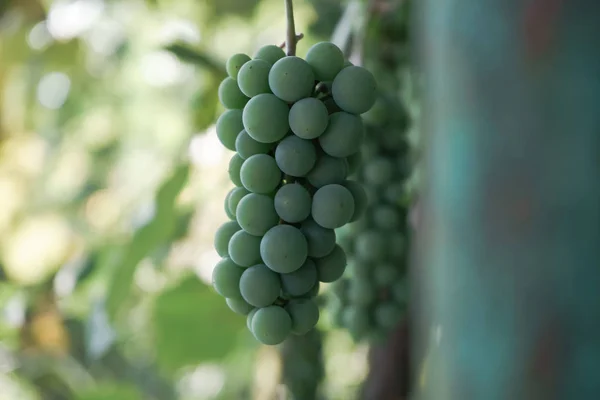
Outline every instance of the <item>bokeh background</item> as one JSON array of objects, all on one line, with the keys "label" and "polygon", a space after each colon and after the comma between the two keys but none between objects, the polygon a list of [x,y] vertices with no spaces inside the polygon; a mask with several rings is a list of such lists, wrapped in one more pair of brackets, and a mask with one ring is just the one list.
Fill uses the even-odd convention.
[{"label": "bokeh background", "polygon": [[[259,346],[245,327],[245,319],[231,312],[209,285],[212,268],[219,258],[213,248],[213,232],[226,218],[222,202],[230,186],[226,167],[231,154],[218,143],[213,124],[222,109],[217,100],[217,88],[224,75],[224,61],[234,52],[252,53],[262,45],[282,43],[285,32],[285,18],[282,0],[0,0],[0,400],[135,400],[268,399],[281,398],[280,359],[275,348]],[[354,345],[346,332],[332,330],[325,315],[318,326],[327,333],[324,344],[326,378],[322,389],[329,399],[349,400],[367,371],[367,348]],[[297,49],[301,57],[312,44],[349,29],[353,21],[341,17],[348,4],[333,0],[295,0],[296,30],[305,34]]]}]

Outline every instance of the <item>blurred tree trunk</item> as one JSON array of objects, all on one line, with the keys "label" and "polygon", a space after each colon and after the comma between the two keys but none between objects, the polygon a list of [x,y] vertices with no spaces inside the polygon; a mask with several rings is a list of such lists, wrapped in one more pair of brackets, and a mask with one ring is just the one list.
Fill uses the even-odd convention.
[{"label": "blurred tree trunk", "polygon": [[600,35],[600,2],[581,0],[451,0],[447,1],[423,0],[423,58],[427,73],[427,182],[423,201],[422,228],[418,231],[420,292],[415,359],[419,400],[513,400],[594,399],[600,397],[600,112],[600,53],[597,42]]}]

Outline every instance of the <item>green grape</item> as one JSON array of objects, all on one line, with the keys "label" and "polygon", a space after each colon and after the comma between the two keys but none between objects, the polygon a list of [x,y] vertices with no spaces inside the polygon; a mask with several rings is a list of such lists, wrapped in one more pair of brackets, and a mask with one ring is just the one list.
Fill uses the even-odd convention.
[{"label": "green grape", "polygon": [[[365,141],[362,146],[361,152],[363,161],[369,161],[373,159],[379,155],[379,148],[377,144],[372,141]],[[371,128],[370,130],[368,130],[366,135],[368,138],[368,136],[373,134],[373,130]]]},{"label": "green grape", "polygon": [[290,316],[286,310],[278,306],[268,306],[270,307],[261,308],[255,313],[252,319],[252,331],[256,339],[263,344],[268,345],[275,345],[284,341],[291,332],[292,326],[292,321]]},{"label": "green grape", "polygon": [[378,187],[367,184],[364,184],[363,187],[367,196],[367,198],[368,204],[372,204],[373,205],[378,204],[380,200],[379,197],[380,188]]},{"label": "green grape", "polygon": [[228,149],[234,151],[235,149],[235,142],[239,133],[245,128],[242,121],[242,110],[232,109],[224,112],[218,119],[216,125],[216,131],[219,141]]},{"label": "green grape", "polygon": [[272,143],[261,143],[255,140],[243,129],[239,134],[236,140],[235,145],[235,149],[240,157],[245,160],[251,156],[257,154],[266,154],[272,149],[273,145]]},{"label": "green grape", "polygon": [[343,274],[347,264],[346,255],[343,249],[339,245],[335,245],[333,251],[325,257],[314,259],[317,270],[318,279],[320,282],[329,283],[338,280]]},{"label": "green grape", "polygon": [[312,46],[308,51],[306,55],[306,61],[313,69],[316,80],[323,81],[332,81],[342,69],[344,65],[344,56],[342,52],[335,44],[328,42],[321,42]]},{"label": "green grape", "polygon": [[396,208],[391,206],[386,205],[382,205],[374,208],[372,217],[374,226],[379,229],[387,231],[396,229],[401,226],[401,217],[399,213]]},{"label": "green grape", "polygon": [[243,230],[252,235],[257,236],[263,236],[267,231],[278,223],[279,218],[275,210],[273,199],[265,195],[250,193],[241,199],[236,210],[237,221]]},{"label": "green grape", "polygon": [[319,258],[324,257],[332,252],[336,244],[336,234],[334,230],[325,228],[319,225],[314,220],[310,219],[303,222],[302,223],[300,228],[308,243],[308,256]]},{"label": "green grape", "polygon": [[296,177],[304,177],[315,165],[317,157],[315,148],[311,141],[302,139],[292,134],[281,141],[277,146],[275,152],[275,157],[278,167],[286,174]]},{"label": "green grape", "polygon": [[252,331],[252,320],[254,316],[259,309],[260,308],[255,308],[251,310],[247,316],[246,325],[249,331]]},{"label": "green grape", "polygon": [[264,93],[255,96],[247,103],[243,111],[242,119],[243,121],[243,127],[252,138],[261,143],[271,143],[276,142],[283,138],[289,131],[289,125],[288,121],[289,109],[288,105],[272,94]]},{"label": "green grape", "polygon": [[269,230],[264,236],[260,244],[260,254],[265,264],[275,272],[284,273],[290,273],[299,269],[305,263],[307,256],[307,241],[300,230],[290,225],[277,225]]},{"label": "green grape", "polygon": [[303,98],[310,97],[313,91],[315,84],[315,78],[312,69],[305,60],[295,56],[286,56],[274,63],[269,74],[269,85],[271,90],[277,97],[286,102],[291,103],[295,102]]},{"label": "green grape", "polygon": [[218,91],[218,96],[220,101],[225,108],[230,109],[242,109],[248,101],[249,99],[240,89],[237,82],[231,77],[228,77],[223,80],[219,86]]},{"label": "green grape", "polygon": [[260,252],[260,246],[261,238],[256,236],[251,235],[242,230],[235,233],[232,237],[229,243],[228,250],[230,258],[238,265],[242,267],[248,267],[260,263],[261,259]]},{"label": "green grape", "polygon": [[365,122],[369,124],[377,126],[381,126],[385,124],[389,119],[390,111],[396,112],[397,109],[392,108],[390,103],[384,95],[379,95],[375,101],[374,105],[366,112],[362,116]]},{"label": "green grape", "polygon": [[390,248],[390,252],[389,256],[393,259],[401,259],[405,255],[406,247],[406,239],[400,232],[394,232],[388,235],[388,239]]},{"label": "green grape", "polygon": [[353,175],[358,169],[361,164],[362,164],[363,160],[362,152],[359,151],[351,155],[346,159],[348,164],[348,175]]},{"label": "green grape", "polygon": [[322,101],[311,97],[298,100],[291,108],[289,114],[289,125],[293,133],[299,137],[305,139],[315,139],[325,132],[329,121],[328,109]]},{"label": "green grape", "polygon": [[367,280],[370,279],[371,274],[375,269],[373,264],[367,262],[355,260],[356,259],[352,259],[348,261],[347,269],[351,277],[356,278],[363,279]]},{"label": "green grape", "polygon": [[238,75],[237,81],[240,91],[246,96],[250,98],[263,93],[270,93],[268,78],[271,65],[263,60],[253,60],[244,64],[241,68]]},{"label": "green grape", "polygon": [[373,230],[360,233],[355,240],[355,248],[358,259],[362,261],[373,261],[375,262],[383,260],[387,256],[388,250],[387,250],[389,241],[387,241],[383,233]]},{"label": "green grape", "polygon": [[304,264],[297,270],[293,272],[285,274],[280,274],[282,287],[285,293],[291,296],[300,296],[306,294],[314,286],[317,281],[317,271],[315,263],[308,257]]},{"label": "green grape", "polygon": [[349,222],[354,222],[358,220],[364,213],[368,205],[368,200],[367,195],[363,186],[357,182],[350,180],[346,180],[343,184],[344,187],[350,191],[354,200],[354,212]]},{"label": "green grape", "polygon": [[267,62],[271,65],[280,59],[285,57],[285,53],[282,48],[275,45],[265,45],[258,50],[254,55],[254,59],[258,59],[263,60]]},{"label": "green grape", "polygon": [[350,283],[348,294],[349,301],[354,304],[359,305],[366,306],[372,303],[376,298],[376,292],[375,288],[370,281],[366,280],[358,279],[353,279]]},{"label": "green grape", "polygon": [[226,298],[226,302],[230,309],[236,313],[239,314],[244,315],[248,315],[254,308],[254,307],[247,303],[244,299],[240,297],[241,298]]},{"label": "green grape", "polygon": [[389,285],[395,281],[400,275],[400,271],[395,265],[386,263],[375,266],[377,267],[373,269],[373,274],[374,282],[377,287],[385,287]]},{"label": "green grape", "polygon": [[306,176],[309,183],[316,188],[318,188],[330,184],[337,184],[341,183],[346,179],[347,173],[347,167],[342,159],[333,157],[324,154],[317,157],[316,163],[310,172]]},{"label": "green grape", "polygon": [[222,296],[228,298],[240,298],[240,279],[244,270],[233,262],[230,258],[227,257],[222,259],[218,262],[213,270],[212,277],[212,283],[215,290]]},{"label": "green grape", "polygon": [[359,340],[367,334],[371,327],[371,322],[369,318],[369,313],[367,309],[360,307],[353,306],[345,309],[342,317],[344,325],[348,330],[351,335],[355,340]]},{"label": "green grape", "polygon": [[349,222],[353,215],[355,207],[354,203],[354,199],[350,191],[342,185],[334,184],[324,186],[317,190],[313,197],[312,210],[312,216],[316,223],[325,228],[334,229],[342,226]]},{"label": "green grape", "polygon": [[296,183],[283,185],[277,192],[274,199],[274,209],[281,219],[289,223],[297,223],[305,220],[310,215],[311,209],[311,197],[307,189],[301,185]]},{"label": "green grape", "polygon": [[279,274],[274,272],[263,264],[259,264],[246,269],[243,273],[239,282],[239,289],[244,300],[255,307],[265,307],[271,305],[278,297],[281,290],[281,284]]},{"label": "green grape", "polygon": [[407,304],[409,297],[409,293],[407,285],[405,280],[401,280],[394,282],[391,288],[392,295],[396,302],[403,305]]},{"label": "green grape", "polygon": [[316,297],[319,293],[320,287],[320,282],[317,281],[313,286],[307,293],[302,296],[304,298],[312,298]]},{"label": "green grape", "polygon": [[223,257],[228,256],[228,245],[230,240],[234,233],[240,230],[241,228],[237,221],[228,221],[223,224],[216,230],[214,238],[214,246],[219,256]]},{"label": "green grape", "polygon": [[347,157],[358,152],[364,136],[364,129],[362,121],[360,117],[355,115],[344,112],[338,112],[329,116],[329,123],[325,131],[318,139],[322,149],[328,154],[334,157]]},{"label": "green grape", "polygon": [[343,69],[339,72],[333,81],[332,90],[333,99],[340,108],[345,111],[354,114],[361,114],[367,111],[374,105],[377,95],[377,84],[372,74],[364,68],[355,66],[351,66]]},{"label": "green grape", "polygon": [[292,323],[291,332],[297,335],[303,335],[315,327],[319,319],[319,308],[315,301],[311,299],[292,299],[285,307],[285,309],[291,317]]},{"label": "green grape", "polygon": [[403,185],[399,182],[395,182],[386,186],[383,191],[383,199],[390,204],[395,206],[399,206],[405,193]]},{"label": "green grape", "polygon": [[242,166],[240,174],[242,183],[245,188],[253,193],[266,194],[276,189],[281,180],[281,172],[274,158],[265,154],[256,154],[245,160]]},{"label": "green grape", "polygon": [[237,207],[239,203],[243,197],[250,193],[248,190],[242,187],[237,187],[233,189],[232,189],[228,198],[228,204],[230,212],[234,215],[234,219],[236,217]]},{"label": "green grape", "polygon": [[240,171],[242,164],[245,161],[236,153],[231,158],[229,163],[228,172],[230,179],[234,185],[238,186],[238,187],[242,186],[240,175]]},{"label": "green grape", "polygon": [[403,309],[393,302],[387,302],[377,306],[375,309],[374,318],[377,325],[385,329],[391,329],[395,327],[399,322],[403,315]]},{"label": "green grape", "polygon": [[229,206],[229,201],[233,190],[231,191],[229,191],[226,196],[224,202],[224,210],[227,216],[230,220],[235,220],[235,214],[233,213],[232,212]]},{"label": "green grape", "polygon": [[364,167],[364,177],[366,182],[379,186],[388,184],[392,180],[394,168],[393,163],[389,159],[385,158],[376,158],[367,162]]},{"label": "green grape", "polygon": [[241,68],[245,63],[252,59],[246,54],[239,53],[233,55],[227,60],[226,65],[226,70],[228,74],[231,78],[236,79]]}]

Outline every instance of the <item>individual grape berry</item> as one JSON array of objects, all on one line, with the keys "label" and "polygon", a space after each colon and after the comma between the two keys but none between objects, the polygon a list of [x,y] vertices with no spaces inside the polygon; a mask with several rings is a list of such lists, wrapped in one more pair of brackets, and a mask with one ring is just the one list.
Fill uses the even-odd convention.
[{"label": "individual grape berry", "polygon": [[340,112],[330,115],[328,125],[325,131],[318,139],[322,149],[328,154],[334,157],[347,157],[358,152],[364,136],[364,128],[361,118],[355,115],[344,112]]},{"label": "individual grape berry", "polygon": [[300,230],[290,225],[277,225],[269,230],[264,236],[260,244],[260,254],[265,264],[275,272],[284,273],[290,273],[299,269],[304,263],[307,257],[308,247],[306,239]]},{"label": "individual grape berry", "polygon": [[332,90],[333,99],[338,106],[343,110],[349,113],[356,114],[361,114],[369,110],[375,102],[377,95],[377,85],[375,79],[371,73],[363,67],[351,66],[343,69],[339,72],[333,81]]},{"label": "individual grape berry", "polygon": [[354,213],[355,206],[353,197],[350,191],[342,185],[334,184],[324,186],[317,190],[313,196],[312,211],[312,216],[316,223],[326,228],[333,229],[338,228],[348,223],[351,219]]},{"label": "individual grape berry", "polygon": [[247,62],[252,59],[246,54],[239,53],[233,55],[227,60],[226,65],[226,70],[229,76],[234,79],[237,79],[238,74],[241,67]]},{"label": "individual grape berry", "polygon": [[250,311],[250,312],[247,316],[246,325],[249,331],[252,331],[252,320],[255,314],[259,309],[260,308],[254,308],[254,309]]},{"label": "individual grape berry", "polygon": [[228,206],[230,211],[234,217],[236,217],[237,207],[239,203],[243,197],[250,193],[248,190],[242,187],[237,187],[232,189],[228,198]]},{"label": "individual grape berry", "polygon": [[244,129],[244,126],[242,120],[242,110],[232,109],[224,112],[218,119],[216,125],[216,131],[218,139],[223,145],[225,147],[230,150],[235,150],[235,142],[240,131]]},{"label": "individual grape berry", "polygon": [[254,307],[247,303],[243,298],[239,297],[240,298],[226,298],[226,303],[232,311],[238,314],[244,315],[248,315],[254,308]]},{"label": "individual grape berry", "polygon": [[324,257],[332,252],[336,244],[336,234],[334,230],[325,228],[317,224],[314,220],[310,219],[303,222],[300,229],[306,238],[308,245],[308,256],[317,258]]},{"label": "individual grape berry", "polygon": [[395,182],[386,186],[383,191],[383,199],[392,205],[396,206],[400,206],[403,197],[405,193],[403,185],[399,182]]},{"label": "individual grape berry", "polygon": [[362,261],[373,261],[375,262],[384,260],[388,253],[387,248],[388,241],[384,240],[387,239],[378,231],[372,230],[363,232],[356,236],[355,241],[355,249],[357,258]]},{"label": "individual grape berry", "polygon": [[364,166],[364,175],[365,181],[374,185],[384,185],[388,183],[392,180],[394,168],[393,164],[388,158],[379,157],[367,162]]},{"label": "individual grape berry", "polygon": [[317,281],[317,271],[315,263],[308,257],[304,263],[297,271],[280,275],[282,287],[285,293],[291,296],[301,296],[310,291]]},{"label": "individual grape berry", "polygon": [[372,221],[373,219],[373,224],[376,228],[389,231],[394,230],[399,228],[401,224],[401,217],[399,213],[396,208],[391,206],[385,205],[380,205],[373,210]]},{"label": "individual grape berry", "polygon": [[237,221],[228,221],[223,224],[216,230],[214,240],[214,246],[219,256],[224,257],[228,256],[228,245],[230,240],[234,233],[240,230],[241,228]]},{"label": "individual grape berry", "polygon": [[239,281],[239,289],[244,300],[255,307],[265,307],[271,305],[278,297],[281,290],[281,284],[279,274],[274,272],[263,264],[259,264],[244,270]]},{"label": "individual grape berry", "polygon": [[302,139],[294,135],[290,135],[281,141],[277,146],[275,152],[275,157],[277,164],[283,173],[297,177],[303,177],[314,167],[317,157],[315,148],[311,141]]},{"label": "individual grape berry", "polygon": [[255,236],[263,236],[267,231],[278,223],[279,218],[275,210],[273,199],[265,195],[250,193],[241,199],[237,207],[236,214],[237,220],[242,229],[248,233]]},{"label": "individual grape berry", "polygon": [[242,164],[245,161],[236,153],[231,158],[229,163],[228,172],[230,179],[234,185],[238,186],[238,187],[242,186],[240,175],[240,171]]},{"label": "individual grape berry", "polygon": [[272,192],[279,184],[281,180],[281,172],[274,158],[265,154],[256,154],[245,160],[240,171],[241,180],[244,187],[251,192],[255,193],[264,194]]},{"label": "individual grape berry", "polygon": [[235,149],[240,157],[245,160],[251,156],[257,154],[266,154],[272,149],[273,145],[272,143],[261,143],[255,140],[243,129],[238,135],[235,144]]},{"label": "individual grape berry", "polygon": [[261,262],[260,247],[261,238],[256,236],[251,235],[242,230],[235,233],[230,240],[228,248],[229,255],[233,262],[242,267],[249,267],[257,264]]},{"label": "individual grape berry", "polygon": [[384,263],[376,266],[373,270],[373,278],[374,282],[377,287],[383,287],[387,286],[397,278],[399,277],[400,273],[399,269],[395,265],[388,263]]},{"label": "individual grape berry", "polygon": [[238,75],[237,81],[240,91],[246,96],[250,98],[263,93],[269,93],[271,92],[269,87],[268,78],[271,65],[263,60],[257,60],[255,59],[244,64],[241,68]]},{"label": "individual grape berry", "polygon": [[298,100],[291,108],[289,114],[289,124],[291,129],[294,134],[303,139],[314,139],[320,136],[325,130],[329,122],[329,116],[327,108],[322,101],[311,97]]},{"label": "individual grape berry", "polygon": [[305,220],[310,215],[311,209],[311,197],[307,189],[301,185],[296,183],[283,185],[277,192],[274,199],[274,209],[281,219],[289,223],[297,223]]},{"label": "individual grape berry", "polygon": [[319,319],[319,308],[315,301],[311,299],[292,299],[285,307],[285,309],[291,317],[292,323],[291,332],[297,335],[303,335],[315,327]]},{"label": "individual grape berry", "polygon": [[342,185],[349,190],[354,200],[354,212],[349,222],[354,222],[358,220],[364,213],[367,207],[368,203],[368,198],[363,186],[355,181],[349,180],[345,180]]},{"label": "individual grape berry", "polygon": [[283,138],[289,131],[288,114],[289,116],[289,106],[272,94],[264,93],[255,96],[247,103],[243,111],[242,119],[243,121],[243,127],[250,136],[257,141],[263,143],[271,143],[276,142]]},{"label": "individual grape berry", "polygon": [[252,331],[256,339],[260,342],[266,345],[275,345],[284,341],[291,332],[292,326],[292,321],[290,315],[282,307],[276,306],[268,306],[270,307],[261,308],[255,313],[252,319]]},{"label": "individual grape berry", "polygon": [[319,293],[320,289],[320,283],[318,280],[313,287],[304,295],[300,296],[303,298],[312,298],[316,297]]},{"label": "individual grape berry", "polygon": [[305,60],[295,56],[287,56],[274,63],[269,74],[269,85],[271,90],[277,97],[286,102],[292,103],[304,98],[311,96],[314,86],[315,77],[311,67],[307,64]]},{"label": "individual grape berry", "polygon": [[275,45],[265,45],[258,50],[254,55],[254,59],[258,59],[263,60],[267,62],[272,65],[280,59],[285,57],[285,53],[282,48]]},{"label": "individual grape berry", "polygon": [[240,298],[240,279],[244,270],[233,262],[230,258],[227,257],[222,259],[218,262],[213,270],[212,277],[212,283],[215,290],[222,296],[228,298]]},{"label": "individual grape berry", "polygon": [[379,305],[375,308],[374,319],[376,324],[385,329],[391,329],[395,327],[398,323],[403,315],[403,309],[393,302],[387,302]]},{"label": "individual grape berry", "polygon": [[342,69],[344,65],[344,56],[342,52],[335,44],[328,42],[321,42],[312,46],[308,51],[305,58],[307,63],[312,67],[316,79],[320,81],[332,81]]},{"label": "individual grape berry", "polygon": [[230,109],[242,109],[248,101],[249,99],[240,89],[237,82],[231,77],[228,77],[223,80],[219,86],[218,91],[218,96],[220,101],[225,108]]},{"label": "individual grape berry", "polygon": [[227,216],[230,220],[235,220],[235,215],[231,210],[229,205],[229,201],[232,193],[232,191],[229,191],[226,196],[224,202],[224,210]]},{"label": "individual grape berry", "polygon": [[318,188],[330,184],[337,184],[341,183],[346,179],[347,173],[347,167],[342,159],[333,157],[323,154],[318,157],[314,166],[306,176],[309,183],[316,188]]},{"label": "individual grape berry", "polygon": [[353,279],[350,283],[348,294],[349,301],[354,304],[365,306],[369,305],[375,300],[376,296],[376,292],[375,288],[372,283],[366,280],[358,279]]},{"label": "individual grape berry", "polygon": [[332,252],[324,257],[314,259],[317,270],[318,279],[320,282],[329,283],[338,280],[343,274],[346,268],[347,262],[345,251],[340,246],[336,244]]},{"label": "individual grape berry", "polygon": [[342,317],[344,325],[348,330],[352,337],[356,340],[358,340],[364,336],[369,330],[371,326],[371,322],[369,318],[369,310],[362,307],[357,307],[353,306],[345,309]]}]

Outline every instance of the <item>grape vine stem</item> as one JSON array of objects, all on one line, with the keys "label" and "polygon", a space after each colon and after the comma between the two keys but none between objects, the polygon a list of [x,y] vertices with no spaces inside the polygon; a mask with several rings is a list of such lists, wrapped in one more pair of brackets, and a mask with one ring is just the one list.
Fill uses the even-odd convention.
[{"label": "grape vine stem", "polygon": [[293,7],[293,0],[285,0],[285,4],[287,25],[286,41],[285,44],[287,56],[295,56],[296,52],[296,44],[303,36],[302,34],[296,35],[294,18]]}]

